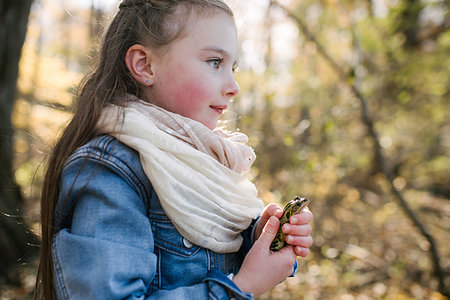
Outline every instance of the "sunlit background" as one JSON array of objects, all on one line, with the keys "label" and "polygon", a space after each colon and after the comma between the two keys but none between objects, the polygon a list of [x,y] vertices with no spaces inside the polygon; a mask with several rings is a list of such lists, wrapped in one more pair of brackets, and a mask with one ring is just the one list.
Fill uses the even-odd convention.
[{"label": "sunlit background", "polygon": [[[259,299],[331,299],[354,300],[385,299],[446,299],[442,289],[450,287],[450,201],[450,3],[443,0],[302,0],[269,1],[265,0],[235,0],[229,2],[235,12],[241,38],[238,79],[241,90],[223,119],[230,129],[242,131],[250,136],[250,145],[255,148],[257,159],[249,175],[256,184],[264,201],[283,204],[298,194],[310,198],[314,219],[314,244],[308,257],[299,259],[300,270],[296,276],[282,283]],[[34,0],[19,68],[18,93],[12,120],[15,129],[14,146],[14,173],[25,199],[24,214],[27,226],[39,234],[39,195],[48,151],[71,116],[70,107],[78,83],[91,66],[104,26],[117,6],[117,1],[70,0]],[[0,299],[28,299],[34,284],[36,263],[28,263],[13,269],[20,284],[0,286]]]}]

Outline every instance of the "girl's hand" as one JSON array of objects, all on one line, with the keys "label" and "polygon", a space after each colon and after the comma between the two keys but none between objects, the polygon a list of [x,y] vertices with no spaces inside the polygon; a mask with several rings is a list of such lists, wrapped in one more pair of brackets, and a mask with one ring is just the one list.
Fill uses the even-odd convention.
[{"label": "girl's hand", "polygon": [[255,242],[259,237],[265,225],[271,216],[275,216],[278,219],[282,218],[281,217],[283,212],[281,207],[278,205],[274,203],[269,203],[264,209],[257,224],[257,226],[255,230]]},{"label": "girl's hand", "polygon": [[288,245],[278,252],[271,252],[270,245],[276,235],[280,223],[277,217],[273,216],[265,220],[265,225],[260,235],[246,256],[238,273],[234,276],[233,281],[243,292],[252,292],[256,298],[275,286],[293,273],[296,254],[293,250],[293,246]]},{"label": "girl's hand", "polygon": [[[314,217],[311,212],[307,207],[298,214],[291,217],[290,224],[283,225],[282,231],[287,234],[286,239],[287,243],[293,245],[295,253],[299,256],[305,257],[310,253],[309,249],[313,242],[312,238],[310,235],[312,230],[310,223]],[[282,208],[276,204],[272,203],[265,207],[258,222],[255,232],[255,240],[257,240],[268,219],[272,216],[274,216],[279,219],[282,215]]]},{"label": "girl's hand", "polygon": [[286,236],[286,242],[289,244],[294,246],[295,253],[299,256],[306,257],[309,253],[309,247],[311,247],[313,243],[313,240],[310,234],[312,230],[310,223],[314,217],[311,212],[308,208],[304,208],[299,214],[293,215],[290,219],[290,223],[283,224],[282,231],[287,234]]}]

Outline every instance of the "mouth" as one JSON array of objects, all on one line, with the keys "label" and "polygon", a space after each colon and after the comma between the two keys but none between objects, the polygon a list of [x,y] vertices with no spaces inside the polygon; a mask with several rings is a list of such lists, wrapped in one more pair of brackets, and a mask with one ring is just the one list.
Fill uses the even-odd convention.
[{"label": "mouth", "polygon": [[227,107],[226,105],[212,105],[209,107],[218,113],[218,114],[222,114],[223,112]]}]

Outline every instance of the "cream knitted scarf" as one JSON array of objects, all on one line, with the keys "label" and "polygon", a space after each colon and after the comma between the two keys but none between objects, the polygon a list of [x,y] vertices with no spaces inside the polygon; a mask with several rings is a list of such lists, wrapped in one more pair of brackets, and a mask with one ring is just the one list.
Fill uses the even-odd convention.
[{"label": "cream knitted scarf", "polygon": [[165,212],[181,235],[193,243],[220,253],[236,252],[242,244],[241,233],[261,211],[263,204],[257,196],[257,189],[244,175],[250,168],[255,158],[254,150],[245,144],[249,139],[242,133],[228,133],[221,130],[212,131],[201,123],[163,109],[131,96],[124,106],[111,105],[105,108],[97,127],[99,133],[105,133],[113,136],[125,144],[139,152],[142,165],[159,198]]}]

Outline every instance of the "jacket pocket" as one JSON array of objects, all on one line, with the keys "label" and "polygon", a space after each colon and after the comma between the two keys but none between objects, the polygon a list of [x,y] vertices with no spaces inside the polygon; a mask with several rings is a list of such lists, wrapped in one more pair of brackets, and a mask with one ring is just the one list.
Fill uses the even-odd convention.
[{"label": "jacket pocket", "polygon": [[188,286],[199,283],[205,277],[207,272],[210,268],[210,256],[208,250],[199,246],[192,244],[185,240],[166,216],[153,214],[149,216],[153,233],[155,247],[154,252],[158,259],[157,268],[157,273],[152,283],[152,288],[157,289],[174,289],[183,286]]},{"label": "jacket pocket", "polygon": [[182,237],[182,236],[176,229],[172,223],[167,216],[159,215],[150,215],[150,220],[154,238],[155,246],[159,248],[172,254],[181,256],[185,257],[189,257],[196,254],[201,248],[201,247],[193,244],[189,241]]}]

